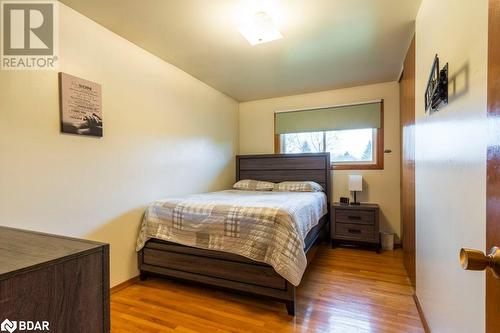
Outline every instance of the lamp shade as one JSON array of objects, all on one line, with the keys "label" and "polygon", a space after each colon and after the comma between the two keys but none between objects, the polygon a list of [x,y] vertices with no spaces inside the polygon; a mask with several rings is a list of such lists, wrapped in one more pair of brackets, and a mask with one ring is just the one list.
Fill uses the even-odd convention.
[{"label": "lamp shade", "polygon": [[362,191],[362,176],[360,175],[349,175],[349,191]]}]

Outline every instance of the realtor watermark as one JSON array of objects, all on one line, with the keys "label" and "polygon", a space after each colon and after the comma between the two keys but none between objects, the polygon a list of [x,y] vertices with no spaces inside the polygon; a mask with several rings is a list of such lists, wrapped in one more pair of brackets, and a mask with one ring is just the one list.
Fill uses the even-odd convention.
[{"label": "realtor watermark", "polygon": [[59,45],[58,34],[59,30],[58,9],[58,5],[57,1],[0,1],[1,37],[1,51],[0,68],[3,70],[54,70],[58,68],[59,53]]},{"label": "realtor watermark", "polygon": [[16,321],[5,319],[0,325],[0,332],[7,332],[12,333],[17,331],[38,332],[49,332],[50,330],[48,321]]}]

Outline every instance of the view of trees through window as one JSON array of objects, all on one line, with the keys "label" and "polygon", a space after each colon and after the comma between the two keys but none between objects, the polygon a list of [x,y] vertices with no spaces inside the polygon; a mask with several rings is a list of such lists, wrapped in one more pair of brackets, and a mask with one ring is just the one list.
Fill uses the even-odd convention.
[{"label": "view of trees through window", "polygon": [[357,129],[353,130],[345,130],[318,132],[281,134],[281,149],[282,153],[297,153],[330,152],[332,162],[354,162],[367,163],[375,161],[374,154],[374,129]]}]

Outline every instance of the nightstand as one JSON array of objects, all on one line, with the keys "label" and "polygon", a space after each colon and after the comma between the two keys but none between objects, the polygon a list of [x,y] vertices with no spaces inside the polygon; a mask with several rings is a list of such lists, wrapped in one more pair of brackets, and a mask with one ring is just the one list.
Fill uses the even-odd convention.
[{"label": "nightstand", "polygon": [[361,245],[368,245],[376,249],[379,254],[381,245],[380,241],[379,218],[379,206],[375,204],[345,205],[334,203],[332,209],[333,218],[331,220],[332,225],[330,229],[332,244],[332,248],[338,244]]}]

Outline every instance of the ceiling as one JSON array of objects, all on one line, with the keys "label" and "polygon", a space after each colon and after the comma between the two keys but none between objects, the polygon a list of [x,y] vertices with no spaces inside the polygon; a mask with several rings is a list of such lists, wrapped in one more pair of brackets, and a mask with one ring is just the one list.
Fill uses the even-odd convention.
[{"label": "ceiling", "polygon": [[[62,2],[109,29],[238,101],[244,101],[318,91],[386,81],[397,80],[402,67],[403,59],[414,32],[414,21],[420,4],[420,0],[204,0],[60,0]],[[242,16],[252,14],[261,10],[268,12],[273,18],[284,39],[252,46],[238,33],[237,22]]]}]

